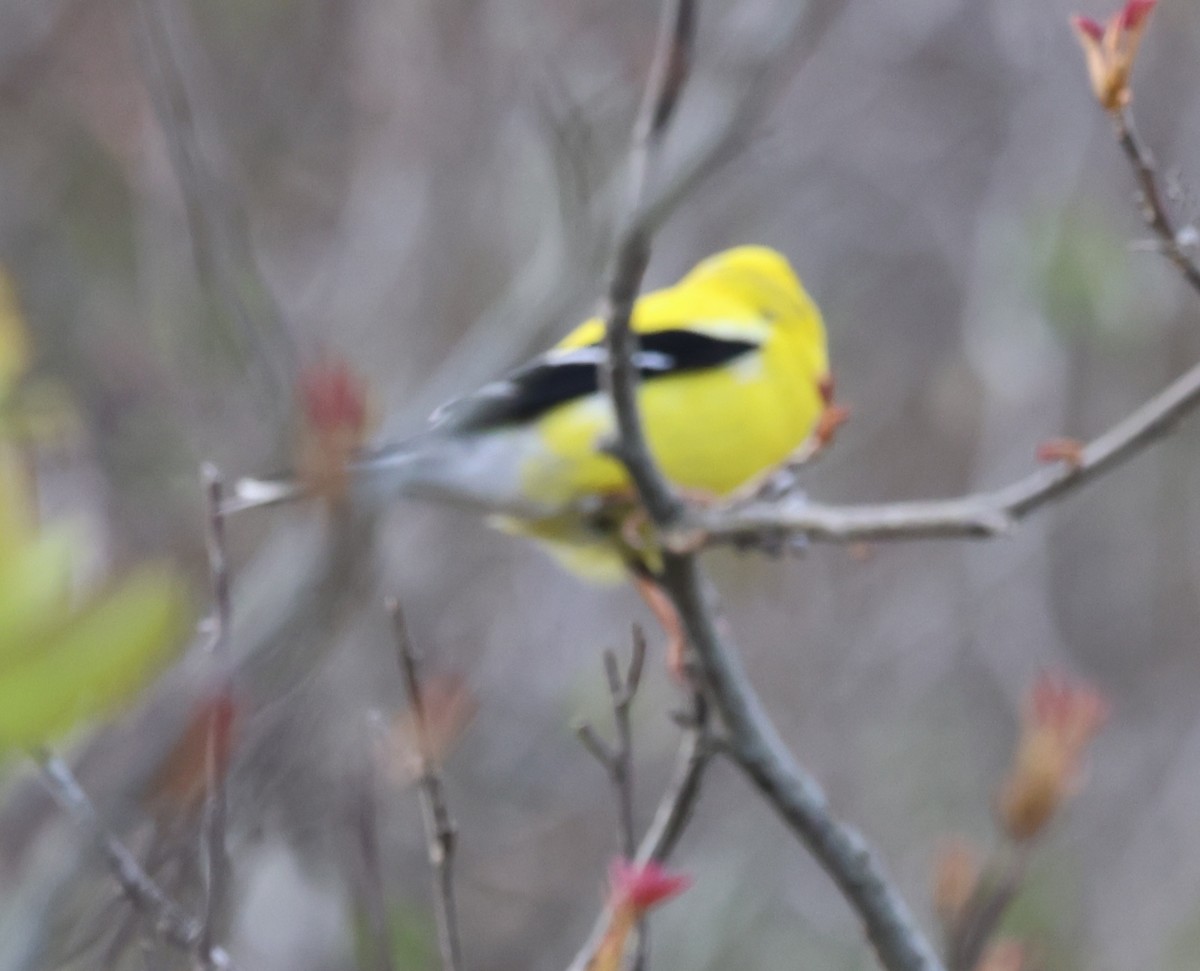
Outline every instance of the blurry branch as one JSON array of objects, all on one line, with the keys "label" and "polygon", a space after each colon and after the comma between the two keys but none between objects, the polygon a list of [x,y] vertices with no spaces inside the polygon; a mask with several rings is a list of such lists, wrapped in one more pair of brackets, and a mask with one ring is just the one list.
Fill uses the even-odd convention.
[{"label": "blurry branch", "polygon": [[400,667],[413,719],[417,765],[416,783],[419,789],[428,845],[428,855],[434,874],[436,916],[443,971],[460,971],[463,966],[453,879],[453,860],[457,834],[447,806],[442,778],[436,762],[416,660],[399,601],[393,600],[387,606],[392,618]]},{"label": "blurry branch", "polygon": [[[823,792],[787,751],[742,669],[735,647],[720,633],[706,583],[692,552],[677,552],[664,550],[662,574],[657,578],[672,599],[699,662],[700,673],[726,725],[729,751],[768,801],[822,865],[861,918],[881,964],[890,971],[931,971],[942,968],[925,936],[860,835],[834,818]],[[608,352],[601,376],[613,403],[619,438],[612,451],[624,462],[654,525],[663,533],[672,530],[687,511],[657,469],[646,442],[638,413],[637,374],[631,358],[634,342],[629,319],[641,283],[650,248],[649,227],[634,219],[621,232],[610,287],[605,341]],[[646,181],[688,73],[696,9],[691,0],[670,0],[665,4],[659,45],[631,150],[631,211],[636,214],[644,198]]]},{"label": "blurry branch", "polygon": [[238,332],[240,346],[251,348],[268,391],[274,419],[281,424],[288,414],[293,377],[296,371],[295,350],[282,313],[259,271],[244,224],[245,220],[226,190],[205,166],[201,152],[195,115],[174,53],[171,22],[173,0],[137,0],[140,24],[136,39],[146,85],[162,132],[184,205],[197,277],[204,296],[214,311]]},{"label": "blurry branch", "polygon": [[219,670],[218,700],[209,707],[205,757],[206,780],[201,835],[206,867],[201,935],[201,952],[211,951],[214,929],[227,891],[229,864],[226,842],[227,797],[225,783],[228,765],[221,752],[224,747],[222,736],[230,727],[222,722],[228,717],[226,708],[231,692],[232,667],[229,640],[232,609],[228,560],[225,538],[225,518],[222,511],[223,487],[219,472],[213,465],[205,464],[202,470],[208,505],[207,549],[214,604],[208,650]]},{"label": "blurry branch", "polygon": [[[935,870],[934,908],[945,934],[948,971],[974,971],[987,965],[984,955],[992,944],[1003,916],[1020,889],[1035,841],[1081,789],[1089,747],[1109,716],[1109,702],[1098,688],[1061,672],[1042,671],[1032,683],[1021,712],[1021,728],[1008,770],[999,788],[995,805],[997,826],[1003,841],[983,867],[973,847],[961,838],[948,842],[939,853]],[[1021,949],[1019,944],[1010,941],[1009,946]]]},{"label": "blurry branch", "polygon": [[997,861],[986,871],[947,934],[946,959],[947,971],[974,971],[979,965],[984,953],[995,934],[1004,915],[1020,888],[1025,872],[1026,858],[1025,847],[1015,847],[1013,854],[1006,859]]},{"label": "blurry branch", "polygon": [[195,958],[203,968],[213,971],[233,971],[234,965],[228,953],[222,948],[205,941],[206,928],[203,922],[187,914],[145,871],[131,851],[104,827],[94,806],[67,764],[57,756],[43,750],[37,754],[43,780],[56,802],[96,844],[123,893],[133,907],[146,918],[158,938]]},{"label": "blurry branch", "polygon": [[[708,706],[704,696],[698,692],[693,695],[691,711],[679,720],[684,730],[673,774],[660,799],[651,824],[631,858],[639,865],[652,861],[663,862],[670,857],[691,818],[700,793],[702,777],[716,748],[710,734]],[[587,940],[569,966],[568,971],[586,971],[611,921],[612,909],[611,900],[598,916]]]},{"label": "blurry branch", "polygon": [[353,851],[342,855],[348,870],[351,897],[365,924],[366,939],[370,949],[368,965],[378,971],[395,971],[381,865],[377,813],[375,760],[369,752],[361,767],[349,786],[351,800],[348,806],[350,827],[354,837]]},{"label": "blurry branch", "polygon": [[1177,231],[1164,204],[1162,192],[1158,184],[1158,174],[1153,158],[1136,133],[1130,108],[1126,105],[1112,115],[1118,141],[1133,169],[1139,190],[1142,216],[1148,227],[1157,237],[1160,250],[1178,269],[1190,286],[1200,294],[1200,268],[1187,252],[1186,247],[1196,247],[1196,228],[1189,226]]},{"label": "blurry branch", "polygon": [[620,852],[625,859],[632,859],[636,849],[636,832],[633,814],[632,743],[631,735],[630,709],[639,686],[645,660],[646,642],[642,630],[636,624],[633,630],[632,652],[626,671],[622,674],[615,652],[609,650],[604,652],[604,661],[616,733],[616,746],[610,746],[601,739],[589,723],[581,723],[575,731],[583,744],[609,774],[618,802]]},{"label": "blurry branch", "polygon": [[[903,540],[949,538],[989,538],[1009,533],[1023,517],[1071,493],[1128,460],[1169,431],[1200,404],[1200,364],[1185,372],[1164,390],[1089,443],[1081,446],[1071,460],[1045,466],[1004,487],[955,499],[856,506],[835,506],[811,502],[802,496],[790,496],[777,501],[756,501],[734,507],[689,511],[690,526],[701,531],[709,543],[755,544],[787,534],[799,534],[817,542],[844,543],[867,540]],[[682,531],[675,534],[685,541],[695,537]]]}]

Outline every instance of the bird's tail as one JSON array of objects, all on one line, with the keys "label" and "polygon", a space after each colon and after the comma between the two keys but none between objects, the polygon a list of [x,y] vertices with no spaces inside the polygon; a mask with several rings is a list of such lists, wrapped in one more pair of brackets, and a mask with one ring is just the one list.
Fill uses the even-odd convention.
[{"label": "bird's tail", "polygon": [[305,493],[302,484],[290,473],[282,473],[278,475],[261,478],[248,477],[240,479],[236,483],[233,496],[222,504],[221,509],[222,513],[227,515],[255,508],[263,508],[288,502],[299,498]]},{"label": "bird's tail", "polygon": [[[403,492],[419,450],[406,444],[361,454],[349,462],[346,469],[352,498],[356,501],[369,501],[381,492]],[[237,481],[233,496],[221,507],[224,513],[233,513],[285,504],[309,496],[309,490],[301,479],[291,470],[262,477],[246,477]]]}]

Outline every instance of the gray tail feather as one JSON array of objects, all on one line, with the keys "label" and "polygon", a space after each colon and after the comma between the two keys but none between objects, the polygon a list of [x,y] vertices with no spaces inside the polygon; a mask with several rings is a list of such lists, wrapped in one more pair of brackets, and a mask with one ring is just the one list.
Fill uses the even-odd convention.
[{"label": "gray tail feather", "polygon": [[[393,491],[399,491],[403,484],[405,467],[411,467],[417,450],[409,443],[362,453],[348,465],[355,491],[365,493],[365,499],[391,481]],[[234,513],[284,504],[303,498],[306,492],[303,484],[290,471],[264,477],[249,477],[238,480],[234,489],[234,495],[222,505],[222,513]]]}]

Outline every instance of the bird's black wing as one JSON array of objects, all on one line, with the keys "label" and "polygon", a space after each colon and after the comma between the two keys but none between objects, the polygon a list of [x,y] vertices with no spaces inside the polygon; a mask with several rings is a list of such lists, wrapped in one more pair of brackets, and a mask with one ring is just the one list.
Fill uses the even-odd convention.
[{"label": "bird's black wing", "polygon": [[[578,348],[553,349],[472,394],[449,403],[435,413],[433,420],[438,429],[475,432],[533,421],[555,407],[589,396],[599,390],[597,366],[603,362],[607,353],[601,344],[594,344]],[[757,348],[759,344],[753,341],[722,338],[688,329],[668,329],[639,336],[634,362],[644,382],[723,365]]]}]

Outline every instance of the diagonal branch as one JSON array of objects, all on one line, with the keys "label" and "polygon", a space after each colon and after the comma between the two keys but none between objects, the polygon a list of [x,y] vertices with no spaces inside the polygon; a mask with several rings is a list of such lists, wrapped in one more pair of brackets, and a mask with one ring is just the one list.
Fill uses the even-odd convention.
[{"label": "diagonal branch", "polygon": [[[1130,459],[1165,434],[1200,405],[1200,364],[1178,377],[1172,384],[1081,449],[1076,460],[1043,467],[1002,488],[948,500],[853,506],[836,506],[813,503],[795,495],[776,501],[757,501],[731,508],[688,511],[709,543],[755,543],[787,533],[825,542],[844,543],[865,540],[903,540],[943,538],[989,538],[1007,533],[1023,518],[1050,503],[1064,497]],[[676,534],[690,539],[684,530]]]},{"label": "diagonal branch", "polygon": [[204,922],[191,916],[148,875],[131,851],[105,828],[94,805],[67,764],[57,756],[45,750],[35,753],[45,783],[55,801],[96,844],[125,896],[139,913],[145,916],[156,934],[161,940],[194,957],[205,971],[235,971],[233,962],[227,951],[206,941],[207,932]]}]

